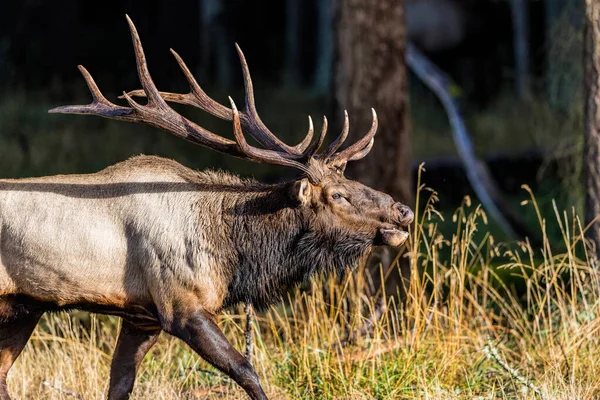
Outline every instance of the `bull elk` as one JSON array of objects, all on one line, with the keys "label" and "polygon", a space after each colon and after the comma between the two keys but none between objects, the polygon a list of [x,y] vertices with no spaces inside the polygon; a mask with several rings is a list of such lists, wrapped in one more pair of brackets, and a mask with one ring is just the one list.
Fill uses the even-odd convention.
[{"label": "bull elk", "polygon": [[[245,108],[240,112],[230,97],[230,109],[214,101],[202,90],[178,54],[172,51],[192,90],[186,94],[159,92],[151,79],[137,30],[128,17],[142,90],[122,94],[130,107],[119,106],[106,100],[86,68],[79,67],[94,99],[90,104],[52,108],[49,113],[84,114],[152,125],[191,142],[247,160],[295,168],[303,173],[298,180],[270,186],[221,172],[197,172],[165,158],[138,156],[89,175],[68,175],[0,181],[0,399],[9,400],[6,376],[43,313],[74,309],[119,316],[123,320],[111,367],[108,399],[129,398],[140,363],[162,330],[181,339],[203,358],[237,382],[252,399],[267,399],[252,365],[228,342],[214,320],[222,309],[246,301],[260,308],[278,300],[288,289],[318,271],[338,271],[365,258],[375,245],[401,246],[409,235],[403,228],[413,221],[412,210],[385,194],[343,177],[346,163],[364,158],[372,147],[378,121],[374,110],[371,130],[357,142],[340,151],[348,133],[349,124],[346,116],[342,133],[323,152],[319,152],[327,129],[326,118],[319,136],[314,141],[312,121],[305,139],[295,147],[284,144],[263,124],[255,108],[252,83],[244,55],[238,47],[245,85]],[[174,111],[168,101],[194,106],[232,123],[235,141],[213,134]],[[246,142],[244,131],[260,144],[259,148]],[[145,106],[134,100],[135,96],[148,98]]]}]

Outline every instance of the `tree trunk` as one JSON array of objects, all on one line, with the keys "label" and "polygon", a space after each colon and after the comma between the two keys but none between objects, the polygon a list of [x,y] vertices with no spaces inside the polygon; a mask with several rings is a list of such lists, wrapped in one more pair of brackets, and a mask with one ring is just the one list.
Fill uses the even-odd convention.
[{"label": "tree trunk", "polygon": [[584,162],[586,193],[585,209],[586,224],[594,222],[588,232],[590,238],[596,244],[596,255],[600,256],[600,222],[596,219],[600,217],[600,0],[586,0],[586,19],[584,53],[584,84],[586,101],[585,106],[585,144],[584,148],[585,154]]},{"label": "tree trunk", "polygon": [[[372,150],[364,160],[348,163],[348,176],[393,196],[395,200],[414,206],[414,189],[411,179],[411,146],[407,116],[408,97],[405,59],[406,39],[404,4],[403,0],[336,0],[334,14],[334,102],[336,121],[341,121],[344,108],[348,111],[350,122],[350,134],[348,144],[365,134],[371,124],[371,107],[376,110],[379,120],[379,127]],[[371,257],[367,270],[373,279],[373,288],[376,292],[381,287],[379,265],[383,266],[386,280],[383,286],[387,294],[393,296],[399,293],[401,298],[405,298],[404,290],[410,278],[410,264],[402,257],[398,271],[388,271],[397,255],[392,249],[383,248]]]},{"label": "tree trunk", "polygon": [[571,111],[571,107],[583,97],[583,78],[582,63],[573,61],[582,59],[583,49],[581,37],[583,17],[583,2],[567,0],[547,0],[545,4],[546,24],[546,58],[547,62],[546,69],[546,88],[550,104],[554,107],[567,112]]},{"label": "tree trunk", "polygon": [[407,120],[407,81],[405,61],[405,37],[404,2],[400,0],[336,0],[336,20],[335,33],[334,88],[336,114],[338,121],[345,108],[349,114],[351,128],[349,142],[365,134],[371,123],[371,107],[375,109],[379,118],[379,128],[373,149],[365,159],[359,162],[349,163],[349,175],[368,185],[392,195],[395,199],[412,205],[414,189],[411,180],[411,146]]}]

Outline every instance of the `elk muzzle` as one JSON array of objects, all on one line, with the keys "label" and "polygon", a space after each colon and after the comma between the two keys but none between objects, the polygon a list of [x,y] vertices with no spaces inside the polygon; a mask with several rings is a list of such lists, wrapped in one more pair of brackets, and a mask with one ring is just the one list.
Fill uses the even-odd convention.
[{"label": "elk muzzle", "polygon": [[392,213],[394,224],[389,224],[389,226],[381,227],[378,233],[379,239],[383,244],[395,247],[403,245],[408,238],[409,234],[408,232],[401,229],[413,223],[414,217],[414,213],[409,207],[398,202],[392,206]]},{"label": "elk muzzle", "polygon": [[411,224],[414,220],[414,214],[412,210],[407,206],[397,201],[392,207],[396,215],[396,219],[401,227],[405,227]]}]

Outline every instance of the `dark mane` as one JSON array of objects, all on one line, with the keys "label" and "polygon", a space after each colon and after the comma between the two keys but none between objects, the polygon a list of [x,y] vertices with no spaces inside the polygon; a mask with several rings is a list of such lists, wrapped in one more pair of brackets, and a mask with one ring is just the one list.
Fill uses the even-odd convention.
[{"label": "dark mane", "polygon": [[283,295],[295,286],[304,282],[318,271],[327,274],[335,272],[342,272],[345,268],[354,266],[361,258],[365,257],[371,247],[370,239],[342,229],[324,226],[318,222],[314,214],[298,208],[287,194],[291,184],[284,184],[271,187],[265,194],[245,200],[230,211],[236,215],[233,231],[234,242],[238,256],[237,265],[231,272],[227,295],[224,304],[224,308],[243,302],[251,302],[258,310],[279,301]]}]

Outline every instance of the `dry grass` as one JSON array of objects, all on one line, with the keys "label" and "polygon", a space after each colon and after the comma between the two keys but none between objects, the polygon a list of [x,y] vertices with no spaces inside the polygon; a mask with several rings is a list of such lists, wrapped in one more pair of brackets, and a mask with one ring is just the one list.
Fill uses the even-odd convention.
[{"label": "dry grass", "polygon": [[[476,243],[473,238],[476,231],[486,231],[486,214],[468,200],[451,216],[456,232],[450,237],[442,237],[436,226],[442,217],[433,209],[436,194],[423,188],[420,192],[421,211],[411,237],[410,251],[401,256],[410,259],[413,270],[407,303],[400,308],[392,298],[386,299],[390,309],[376,325],[372,336],[346,348],[339,345],[348,327],[358,326],[373,309],[373,302],[361,294],[364,282],[355,274],[336,283],[329,279],[324,286],[313,281],[310,290],[291,293],[287,302],[260,315],[256,332],[256,367],[268,394],[274,399],[315,398],[338,399],[485,399],[508,398],[589,399],[600,397],[600,272],[590,260],[582,238],[583,228],[577,216],[556,210],[552,220],[539,216],[540,228],[544,233],[548,224],[559,224],[564,240],[564,253],[554,254],[547,239],[542,249],[532,249],[527,243],[497,244],[489,234]],[[86,399],[100,399],[106,393],[111,351],[115,343],[118,321],[112,318],[92,317],[87,324],[80,321],[77,314],[46,315],[9,376],[9,386],[16,399],[72,399],[71,391]],[[246,398],[241,390],[210,367],[180,342],[164,335],[143,362],[134,393],[134,399]],[[243,348],[243,315],[228,312],[219,323],[237,348]],[[538,208],[532,194],[523,206]]]}]

